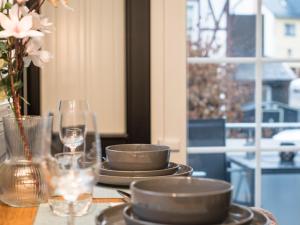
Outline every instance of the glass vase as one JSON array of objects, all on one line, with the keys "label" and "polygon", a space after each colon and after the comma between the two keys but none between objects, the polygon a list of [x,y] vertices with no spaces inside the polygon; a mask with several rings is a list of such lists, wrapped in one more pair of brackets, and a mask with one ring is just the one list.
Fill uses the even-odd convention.
[{"label": "glass vase", "polygon": [[9,205],[15,207],[31,207],[47,201],[47,186],[45,181],[45,177],[42,172],[41,166],[41,162],[45,156],[50,152],[52,117],[26,116],[18,120],[13,117],[7,117],[3,118],[3,122],[6,150],[6,158],[4,162],[0,164],[0,200]]}]

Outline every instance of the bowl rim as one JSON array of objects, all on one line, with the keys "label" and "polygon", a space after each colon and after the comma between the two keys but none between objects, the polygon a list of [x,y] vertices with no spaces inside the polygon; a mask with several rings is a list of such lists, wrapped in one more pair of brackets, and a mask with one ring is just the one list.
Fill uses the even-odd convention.
[{"label": "bowl rim", "polygon": [[[114,152],[131,153],[137,153],[154,152],[159,152],[170,151],[170,147],[165,145],[151,144],[120,144],[116,145],[111,145],[106,147],[105,150],[107,151]],[[141,145],[152,146],[161,147],[161,149],[151,150],[145,150],[141,151],[137,150],[131,150],[127,151],[121,150],[112,149],[113,147],[124,146],[138,146],[136,145]]]},{"label": "bowl rim", "polygon": [[[225,193],[232,192],[233,188],[234,188],[232,184],[228,182],[221,180],[208,178],[204,178],[184,177],[158,177],[156,178],[151,178],[143,180],[137,181],[133,181],[130,185],[130,189],[132,193],[136,192],[153,196],[166,197],[173,197],[171,198],[178,197],[199,197],[215,195],[223,194]],[[217,182],[222,183],[229,186],[226,189],[217,191],[211,191],[199,193],[178,193],[172,192],[166,193],[154,191],[139,189],[141,188],[136,187],[136,184],[142,182],[149,182],[152,180],[156,180],[162,179],[164,180],[168,179],[173,180],[188,180],[186,179],[193,180],[200,180],[212,182]]]},{"label": "bowl rim", "polygon": [[[178,170],[178,169],[180,165],[180,164],[172,162],[168,162],[167,168],[151,170],[150,171],[146,170],[140,170],[142,171],[134,170],[117,170],[104,168],[103,166],[104,162],[105,164],[109,164],[109,161],[103,161],[101,165],[100,170],[104,171],[105,169],[105,171],[114,172],[116,171],[122,173],[132,173],[149,172],[153,173],[151,172],[156,172],[165,170],[169,170],[174,169]],[[169,167],[170,165],[174,167]]]}]

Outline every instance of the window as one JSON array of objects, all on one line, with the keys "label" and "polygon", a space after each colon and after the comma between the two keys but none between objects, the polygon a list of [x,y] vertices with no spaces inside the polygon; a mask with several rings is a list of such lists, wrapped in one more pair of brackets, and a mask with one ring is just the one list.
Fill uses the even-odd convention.
[{"label": "window", "polygon": [[290,36],[292,37],[296,35],[296,33],[295,24],[285,24],[284,26],[285,36]]},{"label": "window", "polygon": [[[300,23],[300,13],[294,15],[294,1],[286,1],[286,10],[281,10],[281,1],[267,0],[202,0],[198,1],[200,12],[197,31],[199,37],[193,40],[187,37],[188,55],[188,155],[189,162],[196,171],[203,171],[210,177],[228,180],[234,184],[235,189],[233,198],[235,202],[251,205],[262,206],[272,211],[278,218],[280,224],[295,225],[297,215],[296,211],[300,209],[300,204],[293,200],[300,185],[282,199],[289,212],[285,215],[272,202],[270,192],[277,196],[286,191],[280,184],[284,182],[288,187],[292,179],[300,177],[300,169],[291,163],[298,163],[299,157],[295,157],[294,161],[285,160],[285,152],[300,150],[300,142],[297,138],[296,132],[300,129],[300,109],[296,96],[297,82],[300,76],[300,50],[298,46],[300,39],[290,40],[282,37],[281,29],[283,23],[286,35],[295,36],[298,31],[297,25],[288,23],[288,18]],[[286,165],[290,165],[290,171],[284,170]],[[286,55],[289,48],[290,54]]]}]

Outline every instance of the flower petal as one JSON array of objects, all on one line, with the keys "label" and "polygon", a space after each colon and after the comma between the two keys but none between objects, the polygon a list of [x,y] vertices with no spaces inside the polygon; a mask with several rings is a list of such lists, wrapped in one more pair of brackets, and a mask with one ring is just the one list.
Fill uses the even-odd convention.
[{"label": "flower petal", "polygon": [[2,30],[4,31],[0,31],[0,38],[6,38],[14,35],[9,31],[7,30]]},{"label": "flower petal", "polygon": [[12,29],[13,24],[12,23],[10,19],[5,15],[2,13],[0,13],[0,23],[2,27],[4,30],[8,30]]},{"label": "flower petal", "polygon": [[19,5],[18,4],[14,4],[10,10],[9,11],[9,18],[10,16],[11,20],[14,20],[19,21],[20,13],[19,9]]},{"label": "flower petal", "polygon": [[51,57],[51,56],[50,52],[44,50],[40,50],[42,51],[39,51],[40,59],[43,63],[48,63],[50,61]]},{"label": "flower petal", "polygon": [[25,36],[32,37],[42,37],[45,35],[43,33],[35,30],[30,30],[26,32],[28,34]]},{"label": "flower petal", "polygon": [[20,29],[22,29],[22,31],[29,31],[32,27],[32,16],[28,15],[29,16],[25,16],[20,20],[19,25]]},{"label": "flower petal", "polygon": [[43,66],[43,62],[41,61],[39,56],[34,55],[30,57],[31,59],[33,64],[38,67],[42,67]]},{"label": "flower petal", "polygon": [[22,32],[14,32],[12,36],[16,37],[14,38],[22,39],[26,37],[28,37],[28,32],[20,31]]}]

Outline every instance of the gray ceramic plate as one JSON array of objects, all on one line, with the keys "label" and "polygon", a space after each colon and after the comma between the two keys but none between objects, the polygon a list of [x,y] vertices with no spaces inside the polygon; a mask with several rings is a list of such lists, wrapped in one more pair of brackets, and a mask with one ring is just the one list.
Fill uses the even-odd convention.
[{"label": "gray ceramic plate", "polygon": [[[129,225],[131,224],[126,224],[123,214],[124,209],[129,205],[127,204],[124,204],[109,208],[101,212],[99,216],[96,217],[96,224],[99,225]],[[251,223],[245,223],[243,224],[256,225],[269,225],[269,221],[264,215],[259,212],[253,209],[254,217]],[[148,223],[150,222],[145,222],[141,224],[148,225],[157,225],[159,224]],[[228,224],[232,224],[236,225],[240,223],[230,223]],[[135,225],[139,225],[142,223],[135,223]],[[225,223],[224,223],[221,225],[229,225]],[[237,216],[237,215],[234,211],[235,216]]]},{"label": "gray ceramic plate", "polygon": [[[237,205],[231,205],[229,212],[229,216],[227,218],[222,224],[217,224],[220,225],[248,225],[250,224],[252,219],[253,219],[253,214],[251,210],[245,207]],[[160,224],[141,220],[132,214],[132,209],[130,205],[128,205],[125,209],[124,207],[123,215],[127,225],[169,225],[167,224]]]},{"label": "gray ceramic plate", "polygon": [[251,224],[249,225],[270,225],[271,223],[271,221],[262,213],[256,210],[252,209],[252,210],[254,214],[254,219],[253,219]]},{"label": "gray ceramic plate", "polygon": [[[115,186],[129,186],[131,182],[139,180],[149,179],[151,177],[145,177],[123,176],[114,176],[101,174],[100,171],[96,176],[96,180],[98,183]],[[167,176],[191,176],[193,171],[192,167],[186,165],[178,164],[179,166],[175,174],[169,175]],[[163,176],[157,176],[152,179],[158,178]]]},{"label": "gray ceramic plate", "polygon": [[126,223],[124,219],[123,220],[123,215],[122,213],[124,209],[128,204],[124,204],[120,205],[108,208],[102,211],[96,218],[96,225],[126,225]]},{"label": "gray ceramic plate", "polygon": [[170,175],[174,174],[177,170],[179,166],[178,164],[170,162],[167,168],[159,170],[139,171],[128,171],[114,170],[110,168],[108,162],[106,161],[101,163],[103,164],[102,165],[100,169],[100,173],[104,175],[115,176],[120,176],[125,177],[123,176],[132,177],[142,177],[161,176]]}]

